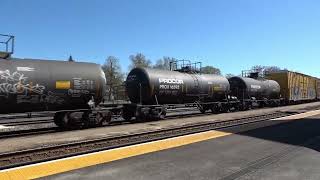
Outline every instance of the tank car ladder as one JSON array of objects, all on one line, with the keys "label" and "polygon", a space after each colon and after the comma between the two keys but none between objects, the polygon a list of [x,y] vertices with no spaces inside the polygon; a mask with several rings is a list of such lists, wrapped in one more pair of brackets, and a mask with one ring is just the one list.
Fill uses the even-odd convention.
[{"label": "tank car ladder", "polygon": [[199,82],[198,78],[197,78],[195,73],[191,73],[190,75],[194,81],[195,87],[195,88],[199,88]]}]

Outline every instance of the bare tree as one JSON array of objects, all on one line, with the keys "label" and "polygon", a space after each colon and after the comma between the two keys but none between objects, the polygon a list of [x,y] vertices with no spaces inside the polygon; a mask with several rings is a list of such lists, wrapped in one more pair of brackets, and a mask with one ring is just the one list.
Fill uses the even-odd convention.
[{"label": "bare tree", "polygon": [[221,75],[221,72],[219,68],[216,68],[212,66],[206,66],[201,68],[201,72],[205,74],[214,74]]},{"label": "bare tree", "polygon": [[273,72],[277,72],[282,70],[280,67],[276,66],[268,66],[256,65],[252,67],[251,70],[258,72],[261,74],[263,74],[265,72],[270,72],[268,73]]},{"label": "bare tree", "polygon": [[266,67],[265,68],[265,72],[277,72],[283,70],[279,67],[275,66],[268,66]]},{"label": "bare tree", "polygon": [[129,64],[129,69],[132,69],[136,67],[143,67],[143,68],[147,67],[151,67],[151,61],[145,57],[142,53],[138,53],[135,55],[130,55],[129,58],[131,62],[130,66]]},{"label": "bare tree", "polygon": [[229,73],[225,75],[226,78],[230,78],[236,76],[233,74]]},{"label": "bare tree", "polygon": [[251,66],[251,70],[252,70],[256,72],[262,73],[264,69],[264,66],[260,65],[256,65],[252,67]]},{"label": "bare tree", "polygon": [[175,61],[176,59],[171,57],[167,57],[165,56],[161,59],[157,60],[156,64],[152,67],[156,69],[170,70],[170,62]]},{"label": "bare tree", "polygon": [[115,95],[113,89],[118,86],[121,86],[123,83],[124,76],[121,70],[119,63],[119,59],[113,56],[109,56],[105,61],[105,62],[102,67],[103,70],[105,74],[107,86],[107,95],[109,100],[113,99],[113,98]]}]

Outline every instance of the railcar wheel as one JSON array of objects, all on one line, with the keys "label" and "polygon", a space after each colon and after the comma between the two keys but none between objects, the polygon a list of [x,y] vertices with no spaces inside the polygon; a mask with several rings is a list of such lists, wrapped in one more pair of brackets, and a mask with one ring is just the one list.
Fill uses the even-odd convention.
[{"label": "railcar wheel", "polygon": [[59,112],[55,114],[54,119],[55,124],[60,128],[65,129],[71,129],[76,127],[72,127],[72,124],[70,122],[70,117],[69,119],[70,112]]},{"label": "railcar wheel", "polygon": [[132,119],[133,115],[133,113],[131,111],[125,110],[122,112],[122,116],[126,121],[130,121]]},{"label": "railcar wheel", "polygon": [[103,119],[102,123],[100,124],[103,125],[103,121],[104,121],[108,124],[110,124],[110,123],[112,119],[112,112],[107,112],[109,113],[103,113],[105,114],[100,113]]},{"label": "railcar wheel", "polygon": [[259,108],[264,108],[266,104],[265,102],[260,102],[259,104]]},{"label": "railcar wheel", "polygon": [[105,121],[105,116],[101,113],[97,113],[96,116],[96,122],[97,126],[102,126],[104,121]]},{"label": "railcar wheel", "polygon": [[63,123],[62,120],[64,116],[64,113],[58,112],[56,114],[55,112],[54,118],[54,122],[58,127],[62,128],[63,127]]},{"label": "railcar wheel", "polygon": [[224,113],[230,112],[230,109],[228,105],[223,104],[221,108],[221,112]]},{"label": "railcar wheel", "polygon": [[236,112],[240,110],[240,105],[238,104],[232,104],[230,108],[230,109],[232,112]]},{"label": "railcar wheel", "polygon": [[210,107],[211,113],[216,114],[217,112],[216,107],[214,106],[212,106]]},{"label": "railcar wheel", "polygon": [[69,118],[70,112],[66,112],[65,114],[64,112],[64,115],[62,119],[62,128],[67,129],[69,129],[70,130],[75,128],[73,125],[70,121],[70,116]]}]

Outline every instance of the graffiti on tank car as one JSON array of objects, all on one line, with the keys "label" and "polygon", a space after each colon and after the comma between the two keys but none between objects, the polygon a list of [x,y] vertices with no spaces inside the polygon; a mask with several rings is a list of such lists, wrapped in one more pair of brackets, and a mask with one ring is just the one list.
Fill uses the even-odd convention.
[{"label": "graffiti on tank car", "polygon": [[0,69],[0,78],[1,80],[5,80],[7,83],[12,82],[19,82],[23,81],[23,82],[28,78],[24,76],[25,75],[21,73],[16,71],[17,72],[10,73],[10,70],[6,70],[2,71]]},{"label": "graffiti on tank car", "polygon": [[64,99],[58,96],[54,93],[50,91],[45,95],[43,95],[41,101],[46,102],[44,103],[55,104],[63,104],[64,100]]},{"label": "graffiti on tank car", "polygon": [[25,95],[17,95],[17,104],[22,103],[29,103],[34,104],[38,103],[40,98],[39,95],[29,95],[31,96]]},{"label": "graffiti on tank car", "polygon": [[14,94],[18,93],[20,94],[24,93],[27,94],[28,92],[32,92],[38,94],[43,94],[45,88],[46,87],[38,84],[33,85],[32,83],[26,83],[26,80],[28,77],[21,73],[16,71],[12,73],[10,73],[10,70],[6,70],[4,71],[0,71],[0,80],[4,80],[4,82],[2,83],[0,83],[0,93]]},{"label": "graffiti on tank car", "polygon": [[0,86],[0,93],[17,94],[23,94],[23,93],[27,94],[28,92],[32,92],[38,94],[43,94],[43,92],[45,88],[44,86],[38,84],[34,85],[26,84],[20,84],[19,82],[14,84],[6,83],[1,83]]},{"label": "graffiti on tank car", "polygon": [[[17,104],[22,103],[32,103],[30,104],[42,102],[40,103],[58,104],[62,104],[64,101],[64,99],[50,91],[44,94],[46,87],[37,83],[35,84],[31,82],[27,82],[28,77],[26,77],[23,73],[15,71],[16,72],[10,73],[10,70],[6,70],[2,71],[0,69],[0,80],[3,81],[0,85],[0,93],[7,94],[7,96],[10,94],[17,94],[16,100]],[[17,67],[17,70],[22,71],[34,71],[34,68],[24,67]]]},{"label": "graffiti on tank car", "polygon": [[54,92],[49,91],[47,94],[39,95],[38,94],[32,95],[17,95],[17,104],[22,103],[28,103],[35,104],[39,103],[52,104],[63,104],[64,100],[64,99],[60,97],[53,93]]},{"label": "graffiti on tank car", "polygon": [[160,83],[169,84],[184,84],[183,80],[179,79],[171,78],[159,78],[159,83],[162,84]]}]

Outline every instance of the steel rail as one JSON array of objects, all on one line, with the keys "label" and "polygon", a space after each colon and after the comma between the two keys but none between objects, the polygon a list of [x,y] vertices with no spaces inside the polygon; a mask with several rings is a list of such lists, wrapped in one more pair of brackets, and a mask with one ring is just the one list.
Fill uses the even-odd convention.
[{"label": "steel rail", "polygon": [[288,113],[284,112],[274,112],[274,113],[229,120],[199,123],[171,128],[141,132],[133,134],[117,136],[117,137],[100,138],[89,140],[79,141],[62,144],[24,150],[0,154],[0,169],[4,169],[41,162],[63,158],[110,149],[120,147],[142,143],[190,134],[202,132],[210,130],[222,129],[257,123],[260,124],[271,120],[272,119],[286,116],[296,114],[292,112]]}]

